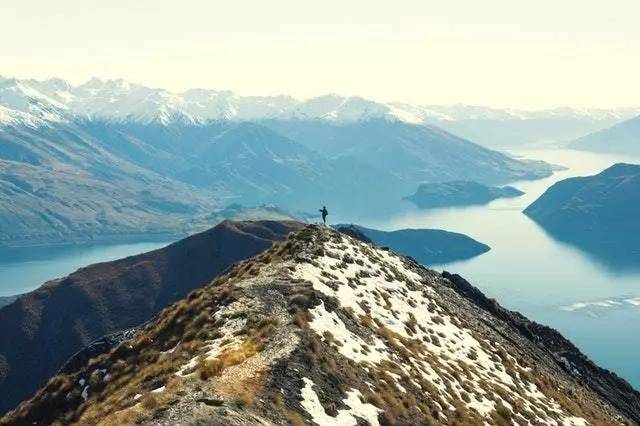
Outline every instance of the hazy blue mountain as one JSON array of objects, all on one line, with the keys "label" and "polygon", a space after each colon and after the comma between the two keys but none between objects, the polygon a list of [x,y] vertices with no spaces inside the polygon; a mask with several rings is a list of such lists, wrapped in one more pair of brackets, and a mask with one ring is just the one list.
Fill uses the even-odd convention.
[{"label": "hazy blue mountain", "polygon": [[400,102],[378,102],[359,97],[328,94],[301,101],[290,96],[242,96],[229,91],[194,89],[180,93],[170,92],[164,89],[147,87],[122,80],[102,80],[94,78],[81,85],[73,85],[59,78],[40,81],[0,77],[0,123],[27,123],[33,125],[47,121],[58,121],[73,117],[113,123],[131,123],[173,125],[205,124],[214,121],[250,121],[270,119],[297,120],[320,120],[333,123],[350,123],[375,119],[384,119],[414,124],[435,125],[460,136],[492,148],[512,147],[540,143],[569,141],[586,134],[603,129],[640,114],[639,108],[589,109],[578,109],[567,107],[533,111],[458,104],[450,105],[419,105]]},{"label": "hazy blue mountain", "polygon": [[362,233],[376,245],[388,247],[401,254],[412,257],[425,265],[451,262],[471,258],[489,251],[490,247],[463,234],[440,230],[430,229],[406,229],[391,231],[383,231],[372,229],[357,225],[337,225],[334,227],[343,232],[349,234],[348,228],[352,228]]},{"label": "hazy blue mountain", "polygon": [[284,136],[261,124],[245,122],[219,121],[196,126],[128,123],[88,123],[92,130],[98,132],[107,149],[141,166],[212,194],[221,204],[240,203],[248,205],[270,203],[296,211],[314,211],[319,204],[330,204],[343,213],[367,211],[382,200],[395,200],[397,191],[409,185],[387,171],[354,158],[331,158],[292,139]]},{"label": "hazy blue mountain", "polygon": [[296,221],[304,223],[306,221],[304,213],[294,213],[286,210],[274,205],[244,206],[238,203],[234,203],[229,205],[222,209],[214,212],[206,216],[216,223],[224,220],[241,221],[264,220],[281,221]]},{"label": "hazy blue mountain", "polygon": [[383,214],[397,208],[397,201],[421,182],[469,177],[488,182],[541,177],[549,174],[550,167],[544,163],[524,162],[478,146],[435,128],[381,120],[340,125],[296,120],[273,123],[268,127],[257,123],[220,121],[197,125],[179,122],[173,124],[79,120],[72,122],[64,121],[35,126],[5,126],[0,128],[0,187],[5,201],[0,208],[0,240],[8,244],[101,239],[141,233],[182,234],[191,227],[193,218],[210,212],[213,208],[239,202],[248,205],[272,203],[294,211],[314,211],[322,203],[343,214]]},{"label": "hazy blue mountain", "polygon": [[421,183],[468,179],[488,184],[549,176],[552,168],[543,162],[522,161],[479,146],[435,127],[406,122],[423,122],[400,108],[363,99],[329,95],[302,102],[286,97],[239,97],[229,92],[193,91],[177,94],[125,82],[93,80],[76,87],[56,78],[47,81],[0,79],[0,244],[21,244],[104,239],[151,233],[183,235],[210,212],[230,204],[274,204],[292,211],[314,211],[322,204],[343,215],[385,215],[399,208],[398,200]]},{"label": "hazy blue mountain", "polygon": [[524,119],[518,118],[512,118],[500,120],[482,119],[465,119],[453,121],[444,121],[434,123],[448,131],[474,141],[484,146],[496,149],[518,148],[536,146],[557,145],[595,131],[600,130],[618,122],[616,117],[593,118],[588,116],[560,117],[551,117],[531,118]]},{"label": "hazy blue mountain", "polygon": [[354,158],[371,165],[384,169],[403,181],[415,184],[423,182],[442,182],[464,178],[488,184],[502,183],[519,179],[535,179],[550,175],[551,167],[543,162],[517,160],[501,153],[487,149],[433,126],[415,125],[399,121],[381,120],[371,120],[340,124],[317,120],[310,121],[304,120],[291,121],[271,120],[264,123],[279,133],[287,136],[331,158]]},{"label": "hazy blue mountain", "polygon": [[524,210],[525,214],[537,222],[554,237],[583,249],[608,263],[637,265],[640,260],[640,239],[636,238],[640,229],[640,165],[617,164],[594,176],[571,178],[558,182],[551,187],[538,199]]},{"label": "hazy blue mountain", "polygon": [[0,393],[0,416],[46,383],[47,379],[64,365],[73,354],[100,338],[138,326],[146,322],[167,306],[186,296],[191,291],[206,285],[232,264],[254,256],[271,246],[273,242],[284,240],[290,232],[303,228],[303,224],[287,221],[225,222],[208,230],[191,236],[160,249],[112,261],[85,266],[66,276],[46,282],[36,290],[18,296],[14,303],[0,307]]},{"label": "hazy blue mountain", "polygon": [[196,189],[134,164],[103,149],[100,142],[79,126],[71,124],[59,124],[55,126],[0,128],[0,243],[55,242],[117,237],[124,234],[175,233],[181,226],[181,222],[185,217],[209,211],[215,206],[213,198]]},{"label": "hazy blue mountain", "polygon": [[568,145],[572,148],[582,150],[607,153],[611,153],[633,155],[640,155],[640,116],[634,118],[605,129],[580,138]]},{"label": "hazy blue mountain", "polygon": [[435,125],[459,136],[493,149],[518,148],[536,145],[556,145],[570,141],[587,134],[606,128],[640,114],[640,108],[624,108],[606,109],[600,108],[578,109],[566,107],[533,111],[513,109],[504,109],[467,105],[447,105],[443,106],[431,105],[419,106],[402,103],[393,103],[402,111],[406,111],[423,123]]},{"label": "hazy blue mountain", "polygon": [[394,176],[357,161],[331,160],[263,126],[250,123],[221,122],[198,126],[187,125],[165,126],[157,124],[107,123],[82,121],[77,123],[60,123],[37,127],[17,126],[0,128],[0,191],[3,201],[0,205],[0,243],[21,244],[118,238],[126,235],[156,233],[182,235],[193,226],[194,219],[209,213],[217,206],[239,202],[249,205],[272,203],[297,211],[314,211],[322,202],[342,212],[365,212],[383,200],[390,200],[403,184]]},{"label": "hazy blue mountain", "polygon": [[627,119],[640,112],[638,109],[631,109],[583,111],[564,108],[563,109],[542,111],[535,113],[518,113],[504,117],[479,117],[469,118],[465,117],[455,120],[436,120],[433,124],[462,137],[472,140],[484,146],[496,149],[502,149],[552,145],[557,146],[576,139],[587,134],[605,129]]},{"label": "hazy blue mountain", "polygon": [[492,187],[469,181],[453,181],[449,182],[420,184],[415,193],[404,198],[410,201],[420,208],[426,209],[443,207],[475,205],[485,204],[497,198],[507,198],[521,196],[523,192],[513,187],[508,186],[500,187]]}]

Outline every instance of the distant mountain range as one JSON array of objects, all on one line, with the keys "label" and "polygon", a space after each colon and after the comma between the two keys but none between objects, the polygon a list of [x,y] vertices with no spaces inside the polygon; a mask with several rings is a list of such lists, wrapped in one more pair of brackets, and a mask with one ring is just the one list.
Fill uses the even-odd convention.
[{"label": "distant mountain range", "polygon": [[572,148],[582,150],[606,153],[633,155],[640,155],[640,114],[636,117],[614,125],[613,126],[585,136],[576,140],[569,145]]},{"label": "distant mountain range", "polygon": [[637,268],[640,263],[640,241],[636,236],[640,231],[640,165],[624,164],[617,164],[594,176],[570,178],[556,183],[539,198],[524,210],[524,213],[545,228],[552,236],[578,247],[611,264],[622,266],[628,265]]},{"label": "distant mountain range", "polygon": [[[414,124],[385,113],[372,102],[359,99],[337,101],[325,97],[301,103],[287,114],[279,110],[284,101],[279,98],[244,98],[216,92],[193,91],[177,96],[164,91],[133,85],[120,81],[91,81],[75,88],[60,80],[43,81],[1,79],[0,84],[0,104],[3,108],[0,133],[0,244],[30,244],[111,239],[140,234],[184,235],[211,213],[235,202],[247,205],[275,204],[291,211],[315,211],[322,203],[344,216],[383,215],[397,209],[400,198],[421,183],[465,178],[489,185],[548,176],[552,169],[547,163],[521,160],[479,146],[432,125]],[[224,108],[213,101],[223,99],[233,103]]]},{"label": "distant mountain range", "polygon": [[378,186],[387,180],[386,175],[390,174],[402,183],[393,183],[395,195],[400,188],[414,189],[415,185],[407,187],[409,183],[450,181],[466,176],[471,180],[492,184],[521,179],[535,179],[549,175],[554,168],[544,162],[518,159],[485,148],[433,126],[409,124],[401,121],[373,120],[339,124],[318,120],[270,120],[261,122],[277,132],[297,141],[309,148],[326,156],[352,170],[357,169],[361,174],[367,169],[361,166],[367,165],[376,168],[371,183]]},{"label": "distant mountain range", "polygon": [[219,120],[250,121],[273,119],[323,120],[335,123],[347,123],[381,118],[423,125],[435,125],[462,137],[490,147],[510,147],[538,143],[568,141],[640,115],[640,108],[591,109],[559,108],[535,111],[504,109],[465,105],[416,105],[400,102],[378,102],[359,97],[348,97],[332,94],[301,100],[288,96],[241,96],[229,91],[193,89],[178,94],[163,89],[151,88],[121,80],[102,80],[95,78],[76,86],[58,78],[41,81],[0,77],[0,124],[23,124],[34,126],[52,122],[80,118],[96,121],[174,124],[198,124]]},{"label": "distant mountain range", "polygon": [[508,198],[520,196],[523,192],[513,187],[508,186],[502,187],[492,187],[469,181],[453,181],[449,182],[421,184],[417,189],[415,193],[404,198],[410,201],[420,208],[424,209],[457,206],[464,206],[485,204],[498,198]]}]

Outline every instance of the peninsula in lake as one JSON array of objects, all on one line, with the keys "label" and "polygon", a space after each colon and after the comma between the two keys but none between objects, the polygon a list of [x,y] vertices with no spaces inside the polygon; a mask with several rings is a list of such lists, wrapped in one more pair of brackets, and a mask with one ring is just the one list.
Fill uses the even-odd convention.
[{"label": "peninsula in lake", "polygon": [[594,176],[565,179],[553,185],[539,198],[524,210],[525,214],[542,226],[553,237],[576,246],[609,263],[616,265],[637,265],[640,258],[640,241],[634,237],[640,230],[640,169],[640,165],[618,163]]},{"label": "peninsula in lake", "polygon": [[511,186],[498,187],[490,186],[471,181],[450,181],[452,182],[432,183],[421,184],[413,195],[408,196],[403,199],[410,201],[420,208],[424,209],[448,207],[459,206],[480,205],[488,203],[499,198],[506,198],[517,197],[525,193]]},{"label": "peninsula in lake", "polygon": [[372,229],[357,225],[337,225],[336,228],[342,232],[352,230],[362,234],[369,240],[375,244],[389,248],[405,256],[410,256],[425,265],[445,263],[472,258],[489,251],[490,247],[466,235],[458,233],[435,229],[404,229],[392,231],[383,231]]}]

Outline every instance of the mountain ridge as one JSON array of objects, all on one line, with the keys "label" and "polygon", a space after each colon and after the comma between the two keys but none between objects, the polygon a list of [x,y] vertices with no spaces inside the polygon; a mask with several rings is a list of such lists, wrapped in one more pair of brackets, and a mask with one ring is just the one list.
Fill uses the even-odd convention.
[{"label": "mountain ridge", "polygon": [[610,153],[632,155],[640,155],[640,115],[594,133],[589,134],[571,142],[568,146],[574,149],[606,153]]},{"label": "mountain ridge", "polygon": [[403,102],[379,102],[356,96],[344,96],[336,94],[321,95],[305,100],[299,100],[287,95],[263,96],[242,96],[223,90],[192,89],[179,93],[128,82],[122,79],[104,80],[93,78],[79,85],[72,85],[59,78],[43,80],[7,78],[0,77],[0,105],[9,105],[14,114],[0,109],[0,123],[9,123],[24,120],[32,124],[67,119],[70,114],[83,118],[121,122],[132,121],[167,124],[173,122],[195,124],[218,120],[253,120],[278,118],[301,119],[318,119],[336,122],[350,122],[373,118],[386,118],[416,124],[444,124],[457,121],[492,120],[532,120],[547,118],[581,117],[586,119],[609,122],[620,121],[640,113],[640,108],[614,108],[610,109],[562,107],[536,111],[494,108],[470,105],[416,105]]},{"label": "mountain ridge", "polygon": [[140,325],[169,304],[184,297],[188,292],[210,280],[234,262],[254,255],[271,246],[272,241],[284,239],[289,232],[304,226],[296,222],[284,221],[231,222],[226,221],[215,227],[158,250],[109,262],[95,264],[80,269],[66,277],[50,281],[34,291],[21,295],[9,304],[0,308],[0,328],[6,331],[0,334],[0,395],[0,413],[9,409],[42,385],[46,378],[55,373],[72,354],[104,335]]},{"label": "mountain ridge", "polygon": [[630,236],[640,231],[640,227],[636,219],[640,213],[640,165],[632,164],[618,163],[593,176],[569,178],[556,183],[525,209],[524,213],[540,225],[552,236],[562,241],[579,248],[613,268],[636,268],[640,259],[640,244]]},{"label": "mountain ridge", "polygon": [[592,367],[584,356],[575,356],[560,335],[502,308],[456,275],[436,273],[394,253],[353,239],[322,226],[309,225],[256,257],[234,265],[207,286],[191,293],[186,299],[163,310],[149,326],[108,353],[92,359],[73,372],[56,375],[34,397],[3,418],[0,423],[50,423],[54,421],[94,424],[100,422],[154,424],[196,423],[253,424],[388,424],[509,423],[519,420],[556,425],[613,424],[640,420],[640,395],[615,375]]}]

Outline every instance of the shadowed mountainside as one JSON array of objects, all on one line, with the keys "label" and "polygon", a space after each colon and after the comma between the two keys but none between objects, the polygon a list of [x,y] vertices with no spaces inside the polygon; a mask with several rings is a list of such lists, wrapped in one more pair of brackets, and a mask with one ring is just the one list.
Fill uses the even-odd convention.
[{"label": "shadowed mountainside", "polygon": [[524,213],[540,225],[554,238],[579,248],[610,266],[637,268],[640,260],[640,241],[635,237],[640,230],[640,165],[624,164],[619,163],[594,176],[570,178],[556,183],[534,202],[525,209]]},{"label": "shadowed mountainside", "polygon": [[499,184],[516,180],[536,179],[549,176],[554,168],[543,161],[519,160],[499,152],[488,149],[434,126],[419,125],[387,120],[373,120],[340,124],[316,120],[281,121],[272,120],[261,123],[298,142],[331,158],[356,159],[361,162],[386,171],[410,185],[408,189],[404,186],[397,189],[413,190],[417,184],[424,182],[438,182],[467,179],[487,184]]},{"label": "shadowed mountainside", "polygon": [[574,149],[604,153],[610,153],[630,155],[640,155],[640,116],[634,118],[597,132],[581,137],[570,144],[569,147]]},{"label": "shadowed mountainside", "polygon": [[253,256],[286,237],[288,233],[303,226],[296,222],[259,221],[255,222],[225,222],[205,232],[197,234],[161,249],[111,262],[96,264],[80,269],[66,277],[48,282],[35,291],[23,295],[12,303],[0,309],[0,393],[0,413],[11,408],[38,388],[73,354],[99,337],[142,324],[168,305],[186,296],[190,291],[207,283],[234,262]]}]

